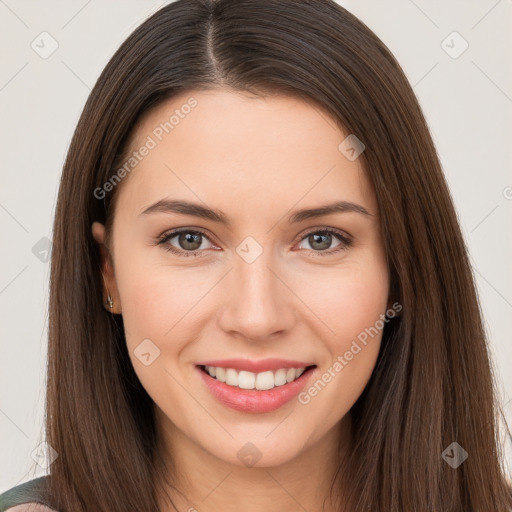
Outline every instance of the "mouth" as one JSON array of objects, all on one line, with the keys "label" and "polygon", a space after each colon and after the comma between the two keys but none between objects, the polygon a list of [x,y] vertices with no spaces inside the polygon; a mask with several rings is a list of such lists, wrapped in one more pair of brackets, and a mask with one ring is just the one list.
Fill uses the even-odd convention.
[{"label": "mouth", "polygon": [[245,370],[238,370],[234,368],[229,368],[204,365],[197,366],[205,373],[214,379],[229,386],[245,390],[252,390],[265,391],[288,384],[297,380],[305,372],[316,367],[316,365],[311,365],[303,367],[299,367],[279,368],[273,371],[269,370],[257,373]]},{"label": "mouth", "polygon": [[262,413],[274,411],[293,399],[305,386],[315,372],[317,365],[299,365],[293,366],[285,366],[258,372],[254,372],[231,367],[218,366],[203,364],[196,365],[197,370],[210,393],[222,404],[232,409],[248,413]]}]

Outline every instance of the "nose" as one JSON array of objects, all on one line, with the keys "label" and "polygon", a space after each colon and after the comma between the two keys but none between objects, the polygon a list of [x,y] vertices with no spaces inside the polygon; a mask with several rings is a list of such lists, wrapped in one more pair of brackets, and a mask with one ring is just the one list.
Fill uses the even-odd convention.
[{"label": "nose", "polygon": [[291,289],[291,285],[286,278],[285,274],[265,250],[255,261],[249,263],[240,258],[235,258],[234,266],[224,280],[220,310],[218,318],[220,328],[225,332],[243,339],[260,342],[267,340],[291,330],[296,321],[296,309],[298,300]]}]

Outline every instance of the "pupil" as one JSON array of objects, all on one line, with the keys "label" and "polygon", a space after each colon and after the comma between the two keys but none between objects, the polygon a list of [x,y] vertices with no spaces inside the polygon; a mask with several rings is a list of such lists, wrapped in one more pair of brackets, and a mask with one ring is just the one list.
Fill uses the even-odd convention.
[{"label": "pupil", "polygon": [[[195,250],[199,248],[201,244],[200,237],[202,235],[195,233],[182,233],[179,238],[180,238],[180,243],[182,247],[186,249]],[[192,246],[188,245],[192,243]]]},{"label": "pupil", "polygon": [[[197,233],[183,233],[179,236],[182,247],[191,250],[196,250],[200,247],[201,243],[200,239],[201,235]],[[311,246],[315,249],[320,250],[324,249],[328,249],[331,243],[331,236],[328,232],[324,234],[313,234],[309,236]]]},{"label": "pupil", "polygon": [[[324,234],[314,234],[310,236],[310,242],[312,247],[315,248],[315,245],[320,239],[320,247],[316,247],[318,249],[325,249],[329,248],[331,240],[331,235],[328,233]],[[322,240],[323,238],[323,242],[322,244]]]}]

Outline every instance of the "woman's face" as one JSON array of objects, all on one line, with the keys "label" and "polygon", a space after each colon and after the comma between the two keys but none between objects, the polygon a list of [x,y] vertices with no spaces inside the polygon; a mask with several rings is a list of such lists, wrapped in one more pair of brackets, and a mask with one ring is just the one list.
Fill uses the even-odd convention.
[{"label": "woman's face", "polygon": [[[143,117],[136,131],[122,181],[114,217],[112,245],[114,274],[105,266],[108,287],[114,298],[114,311],[122,313],[128,350],[135,372],[155,404],[159,425],[170,435],[178,435],[211,455],[233,464],[271,466],[292,460],[333,432],[361,394],[373,370],[379,350],[384,314],[388,308],[389,279],[374,193],[351,139],[340,145],[349,134],[340,132],[333,120],[319,108],[287,96],[260,97],[220,90],[184,92]],[[103,225],[95,223],[92,229],[97,242],[103,242]],[[218,379],[208,375],[201,366],[210,362]],[[321,213],[323,206],[341,203],[339,209]]]}]

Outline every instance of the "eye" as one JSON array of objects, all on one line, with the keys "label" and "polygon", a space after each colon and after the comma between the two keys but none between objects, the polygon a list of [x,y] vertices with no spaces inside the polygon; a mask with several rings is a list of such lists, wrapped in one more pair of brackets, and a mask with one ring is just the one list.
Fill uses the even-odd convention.
[{"label": "eye", "polygon": [[[301,239],[301,242],[305,240],[310,244],[311,250],[319,256],[331,255],[340,251],[345,250],[352,246],[352,239],[347,235],[340,231],[330,228],[324,228],[319,230],[311,231]],[[339,242],[334,249],[327,251],[327,250],[336,238]]]},{"label": "eye", "polygon": [[[178,229],[165,234],[157,240],[159,245],[163,245],[165,250],[181,256],[189,257],[190,256],[198,257],[203,255],[205,247],[203,243],[206,240],[211,243],[207,235],[202,231],[187,229]],[[312,248],[311,251],[319,256],[329,255],[349,248],[352,244],[352,239],[347,235],[340,231],[330,228],[317,229],[315,231],[311,231],[300,239],[300,241],[306,240]],[[326,251],[337,238],[339,243],[331,250]],[[178,247],[170,242],[176,238]]]},{"label": "eye", "polygon": [[[187,229],[182,229],[180,230],[175,230],[162,236],[159,240],[159,244],[164,245],[164,249],[178,255],[187,257],[190,256],[200,256],[202,251],[199,249],[204,249],[203,240],[209,240],[204,232]],[[180,247],[173,246],[170,242],[173,238],[177,238],[177,243]]]}]

